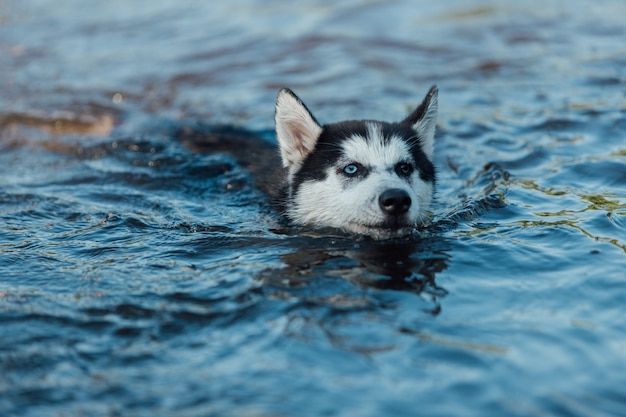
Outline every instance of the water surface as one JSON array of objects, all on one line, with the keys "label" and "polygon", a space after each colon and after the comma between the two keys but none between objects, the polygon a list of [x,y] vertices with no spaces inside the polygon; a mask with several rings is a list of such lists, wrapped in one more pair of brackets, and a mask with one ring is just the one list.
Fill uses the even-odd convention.
[{"label": "water surface", "polygon": [[[227,2],[111,1],[99,4],[76,1],[31,0],[0,3],[0,332],[0,416],[233,416],[402,416],[501,415],[626,416],[626,140],[626,5],[621,1],[531,1],[518,4],[486,1],[348,1],[340,3],[237,0]],[[300,95],[322,123],[348,118],[402,119],[434,83],[440,88],[440,119],[437,137],[438,197],[431,226],[403,239],[385,242],[286,228],[269,209],[268,201],[245,168],[223,153],[193,152],[176,134],[186,127],[231,125],[273,143],[273,106],[277,89],[288,85]]]}]

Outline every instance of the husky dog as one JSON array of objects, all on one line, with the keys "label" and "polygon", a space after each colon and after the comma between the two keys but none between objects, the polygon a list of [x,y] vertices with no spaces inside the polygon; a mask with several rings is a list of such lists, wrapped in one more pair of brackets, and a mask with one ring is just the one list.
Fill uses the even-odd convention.
[{"label": "husky dog", "polygon": [[435,182],[435,169],[433,164],[434,138],[438,105],[437,88],[433,85],[419,106],[400,123],[391,123],[369,120],[349,121],[320,125],[302,101],[290,89],[283,89],[278,93],[275,114],[275,124],[282,162],[287,177],[282,196],[282,205],[285,216],[294,224],[319,228],[330,227],[379,239],[398,237],[409,233],[426,219],[433,199]]},{"label": "husky dog", "polygon": [[369,120],[349,121],[320,125],[302,101],[289,89],[281,89],[277,97],[275,115],[276,130],[282,167],[274,144],[252,133],[229,127],[208,126],[201,123],[183,127],[173,134],[195,152],[226,152],[252,175],[258,188],[273,200],[277,209],[291,224],[319,228],[334,228],[379,239],[393,238],[409,234],[426,219],[433,199],[435,180],[435,171],[433,163],[434,139],[437,111],[437,88],[433,86],[419,106],[400,123],[391,123]]}]

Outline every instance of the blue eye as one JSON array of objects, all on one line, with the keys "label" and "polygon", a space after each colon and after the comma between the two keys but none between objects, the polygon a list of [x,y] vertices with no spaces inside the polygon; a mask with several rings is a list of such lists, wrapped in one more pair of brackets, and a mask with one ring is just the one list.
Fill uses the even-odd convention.
[{"label": "blue eye", "polygon": [[355,164],[349,164],[343,168],[343,171],[346,175],[351,176],[355,175],[358,171],[358,166]]}]

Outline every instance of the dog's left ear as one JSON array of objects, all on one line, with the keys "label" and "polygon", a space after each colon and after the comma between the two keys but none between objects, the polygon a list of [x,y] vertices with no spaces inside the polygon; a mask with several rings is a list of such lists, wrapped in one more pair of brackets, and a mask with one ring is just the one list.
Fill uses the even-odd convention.
[{"label": "dog's left ear", "polygon": [[438,108],[438,90],[436,86],[432,86],[423,101],[406,119],[400,123],[407,124],[416,132],[426,156],[432,161],[434,152],[434,139],[437,116]]},{"label": "dog's left ear", "polygon": [[296,170],[308,154],[312,152],[322,131],[322,128],[301,100],[290,90],[284,88],[278,94],[276,103],[275,120],[275,124],[277,137],[279,144],[283,166],[292,170]]}]

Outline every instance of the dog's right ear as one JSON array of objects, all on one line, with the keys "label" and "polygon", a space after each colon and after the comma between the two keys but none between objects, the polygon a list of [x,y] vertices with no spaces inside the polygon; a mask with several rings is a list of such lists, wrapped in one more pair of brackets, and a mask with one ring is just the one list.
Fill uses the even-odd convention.
[{"label": "dog's right ear", "polygon": [[280,90],[277,97],[275,115],[275,121],[276,133],[280,149],[283,166],[293,170],[298,168],[306,156],[313,150],[322,131],[322,128],[301,100],[289,89],[284,88]]}]

